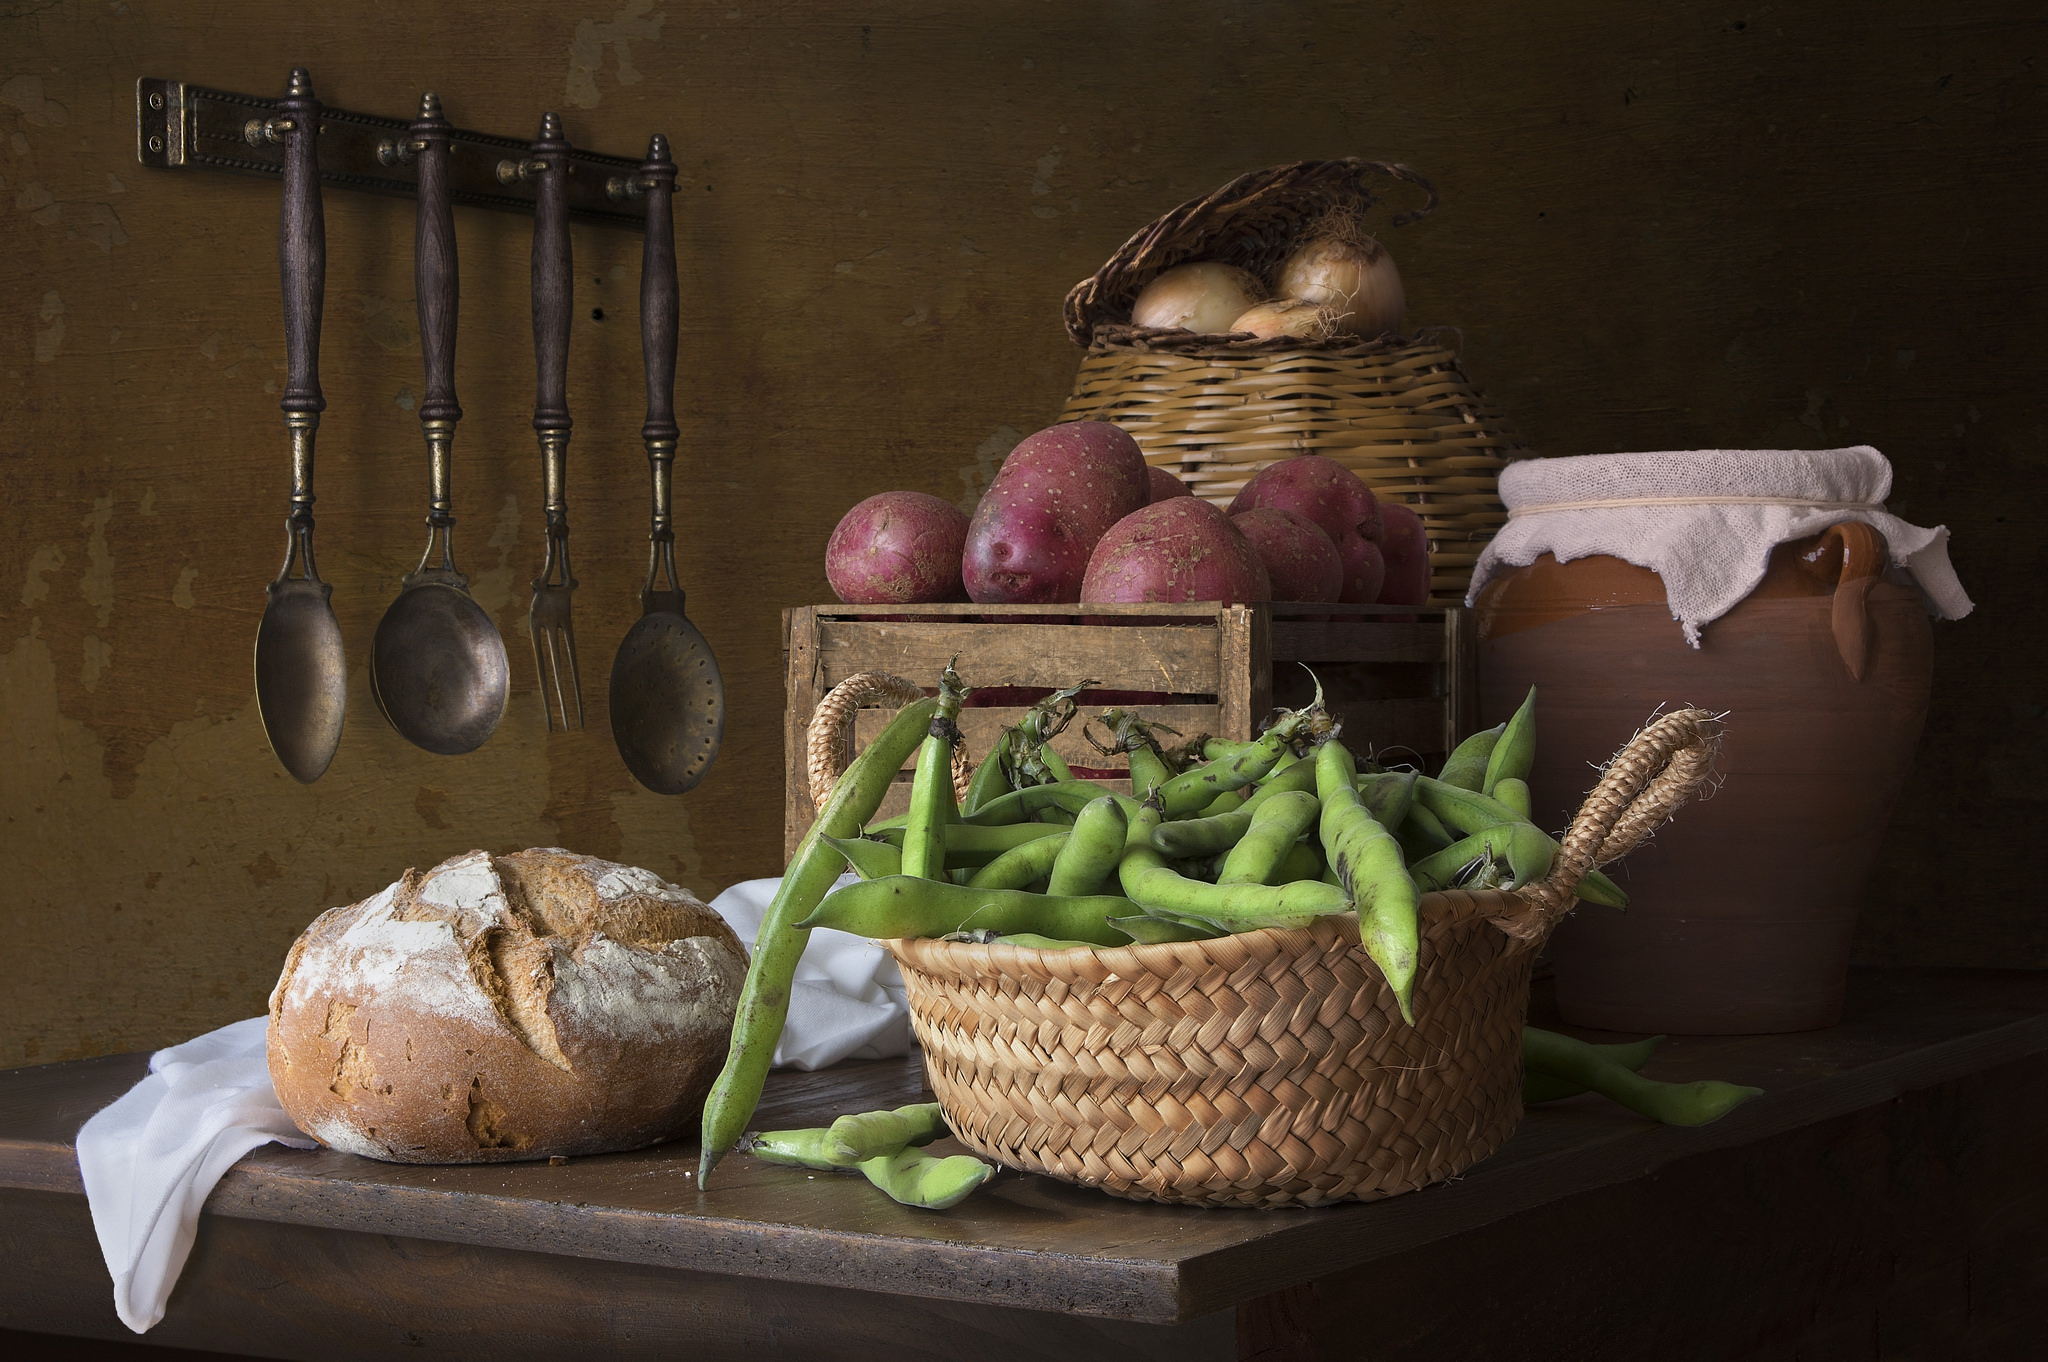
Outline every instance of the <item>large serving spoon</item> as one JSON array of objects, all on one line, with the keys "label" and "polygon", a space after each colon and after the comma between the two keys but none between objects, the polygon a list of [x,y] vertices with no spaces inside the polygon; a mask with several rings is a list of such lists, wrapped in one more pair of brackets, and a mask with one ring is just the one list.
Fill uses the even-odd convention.
[{"label": "large serving spoon", "polygon": [[459,288],[447,163],[452,126],[443,119],[437,94],[422,97],[420,118],[409,128],[418,174],[416,285],[426,390],[418,411],[430,454],[429,543],[417,568],[403,579],[401,592],[380,621],[373,640],[371,681],[380,708],[401,736],[427,751],[451,755],[473,751],[491,736],[504,713],[509,689],[509,666],[502,638],[486,612],[468,594],[468,579],[456,569],[452,549],[451,453],[455,429],[462,412],[455,395],[453,373]]},{"label": "large serving spoon", "polygon": [[685,614],[685,596],[676,575],[671,507],[671,470],[680,433],[672,410],[678,335],[678,290],[673,228],[673,196],[677,172],[663,135],[654,135],[638,178],[647,201],[641,289],[641,320],[648,409],[642,435],[652,469],[653,504],[649,570],[642,592],[643,614],[621,642],[609,680],[609,706],[614,737],[625,764],[639,782],[656,793],[680,794],[697,784],[720,749],[725,709],[721,674],[711,648]]},{"label": "large serving spoon", "polygon": [[292,448],[292,490],[286,561],[270,586],[253,653],[256,691],[263,726],[277,759],[296,780],[309,784],[325,773],[339,744],[346,701],[346,671],[341,633],[330,603],[332,588],[318,577],[313,550],[313,479],[315,435],[325,404],[317,372],[324,289],[324,222],[317,147],[321,110],[306,69],[295,69],[270,130],[286,138],[279,250],[287,356],[287,380],[281,404]]}]

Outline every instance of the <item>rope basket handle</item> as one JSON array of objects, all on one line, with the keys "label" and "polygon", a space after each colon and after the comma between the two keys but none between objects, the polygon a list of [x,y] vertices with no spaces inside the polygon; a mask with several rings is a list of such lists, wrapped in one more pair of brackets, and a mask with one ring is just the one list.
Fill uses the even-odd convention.
[{"label": "rope basket handle", "polygon": [[[872,700],[892,701],[899,707],[925,697],[925,691],[909,679],[878,671],[862,671],[840,682],[817,704],[806,732],[806,763],[808,790],[815,807],[822,809],[850,761],[854,716],[863,703]],[[956,801],[965,798],[973,770],[963,736],[952,752],[952,774]]]},{"label": "rope basket handle", "polygon": [[1644,727],[1612,758],[1565,832],[1548,877],[1516,892],[1533,910],[1494,921],[1511,936],[1530,943],[1543,938],[1574,903],[1578,884],[1589,870],[1627,855],[1677,812],[1710,776],[1721,738],[1721,724],[1710,711],[1688,707],[1665,714]]}]

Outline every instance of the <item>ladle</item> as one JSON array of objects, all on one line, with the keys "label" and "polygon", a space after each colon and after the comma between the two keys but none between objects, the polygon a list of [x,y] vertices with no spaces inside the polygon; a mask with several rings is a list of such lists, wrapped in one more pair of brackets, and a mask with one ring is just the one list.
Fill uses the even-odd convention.
[{"label": "ladle", "polygon": [[332,587],[319,579],[313,556],[313,482],[315,435],[325,403],[317,374],[324,287],[325,245],[317,146],[321,109],[305,69],[295,69],[269,129],[285,138],[284,181],[278,240],[287,354],[287,380],[281,404],[292,447],[292,490],[286,561],[268,590],[269,600],[259,625],[254,654],[256,695],[264,729],[279,763],[302,784],[316,781],[330,765],[342,731],[346,694],[346,671],[341,634],[330,601]]},{"label": "ladle", "polygon": [[429,541],[422,558],[379,623],[373,641],[371,680],[379,707],[401,736],[427,751],[450,755],[471,752],[490,737],[505,710],[509,687],[508,657],[499,631],[468,591],[468,579],[456,569],[452,551],[451,446],[462,412],[455,395],[453,373],[459,289],[447,165],[451,127],[442,117],[437,94],[422,97],[421,116],[408,130],[418,172],[418,225],[416,239],[416,286],[426,388],[419,412],[430,455]]},{"label": "ladle", "polygon": [[711,648],[685,614],[685,596],[676,575],[671,507],[671,470],[680,433],[672,412],[678,333],[678,289],[673,228],[673,196],[677,172],[663,135],[655,134],[637,179],[647,199],[641,287],[641,320],[648,409],[642,435],[651,466],[653,501],[649,570],[642,593],[643,613],[619,646],[609,681],[609,705],[615,742],[630,773],[648,789],[665,794],[683,793],[698,783],[720,749],[725,709],[721,674]]}]

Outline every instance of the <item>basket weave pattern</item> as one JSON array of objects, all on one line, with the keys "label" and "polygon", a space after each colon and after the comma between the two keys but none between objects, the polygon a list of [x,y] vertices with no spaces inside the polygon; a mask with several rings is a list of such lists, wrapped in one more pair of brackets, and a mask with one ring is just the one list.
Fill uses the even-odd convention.
[{"label": "basket weave pattern", "polygon": [[1405,181],[1428,192],[1424,206],[1392,219],[1394,226],[1427,215],[1437,202],[1429,183],[1404,166],[1349,159],[1305,162],[1253,172],[1167,213],[1135,234],[1095,273],[1072,288],[1063,306],[1067,331],[1086,351],[1061,420],[1102,420],[1131,433],[1150,464],[1170,469],[1204,499],[1225,507],[1254,472],[1278,460],[1304,454],[1325,455],[1351,468],[1377,493],[1407,503],[1421,515],[1430,544],[1433,597],[1462,597],[1478,554],[1506,518],[1495,488],[1501,466],[1530,454],[1487,406],[1438,332],[1408,337],[1301,339],[1209,336],[1130,325],[1131,305],[1139,290],[1164,269],[1195,259],[1239,264],[1270,280],[1305,228],[1329,208],[1372,206],[1368,176]]},{"label": "basket weave pattern", "polygon": [[1526,904],[1510,894],[1451,892],[1425,898],[1415,1028],[1404,1024],[1374,965],[1359,951],[1355,916],[1320,919],[1307,930],[1255,932],[1207,941],[1075,952],[917,940],[894,943],[933,1087],[961,1141],[988,1158],[1136,1199],[1218,1206],[1270,1207],[1383,1197],[1451,1176],[1497,1149],[1520,1119],[1520,1019],[1534,954],[1491,925],[1488,917]]},{"label": "basket weave pattern", "polygon": [[964,1144],[999,1162],[1136,1199],[1216,1206],[1272,1207],[1382,1198],[1455,1175],[1494,1152],[1520,1119],[1520,1041],[1533,959],[1588,868],[1622,856],[1672,814],[1710,774],[1720,730],[1713,715],[1687,708],[1655,719],[1612,760],[1563,839],[1549,878],[1511,893],[1449,891],[1422,896],[1413,1028],[1403,1022],[1381,973],[1360,948],[1356,915],[1328,916],[1299,931],[1269,929],[1201,941],[1095,949],[1044,950],[916,938],[887,942],[904,974],[914,1030],[948,1123]]},{"label": "basket weave pattern", "polygon": [[1116,424],[1136,440],[1149,463],[1170,470],[1201,497],[1225,508],[1254,473],[1280,460],[1300,455],[1325,455],[1350,468],[1379,495],[1409,504],[1421,517],[1431,548],[1433,597],[1462,597],[1478,555],[1507,518],[1496,489],[1500,468],[1526,454],[1468,381],[1454,352],[1427,338],[1354,356],[1300,348],[1254,355],[1200,355],[1098,346],[1085,354],[1060,420],[1099,420]]}]

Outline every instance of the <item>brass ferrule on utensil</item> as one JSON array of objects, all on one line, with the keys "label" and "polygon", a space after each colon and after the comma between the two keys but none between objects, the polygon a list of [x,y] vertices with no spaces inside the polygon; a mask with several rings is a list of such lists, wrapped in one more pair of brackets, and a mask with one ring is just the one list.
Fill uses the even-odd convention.
[{"label": "brass ferrule on utensil", "polygon": [[539,432],[538,439],[542,457],[544,482],[544,506],[548,531],[552,537],[558,530],[563,537],[567,534],[566,479],[566,457],[570,434],[566,429]]},{"label": "brass ferrule on utensil", "polygon": [[277,581],[291,579],[296,566],[300,577],[309,580],[318,578],[313,557],[312,533],[314,528],[313,506],[317,498],[312,490],[315,452],[315,437],[320,419],[318,411],[297,410],[285,412],[285,419],[291,446],[291,469],[292,483],[291,506],[287,524],[288,536],[287,555]]},{"label": "brass ferrule on utensil", "polygon": [[654,509],[651,528],[649,569],[642,595],[643,610],[661,609],[680,615],[684,613],[684,597],[674,561],[674,534],[671,510],[671,474],[677,443],[675,439],[647,439],[645,443],[652,471]]},{"label": "brass ferrule on utensil", "polygon": [[456,523],[452,512],[451,485],[452,443],[457,423],[452,420],[426,420],[421,423],[430,453],[430,505],[427,523],[437,530],[450,528]]}]

